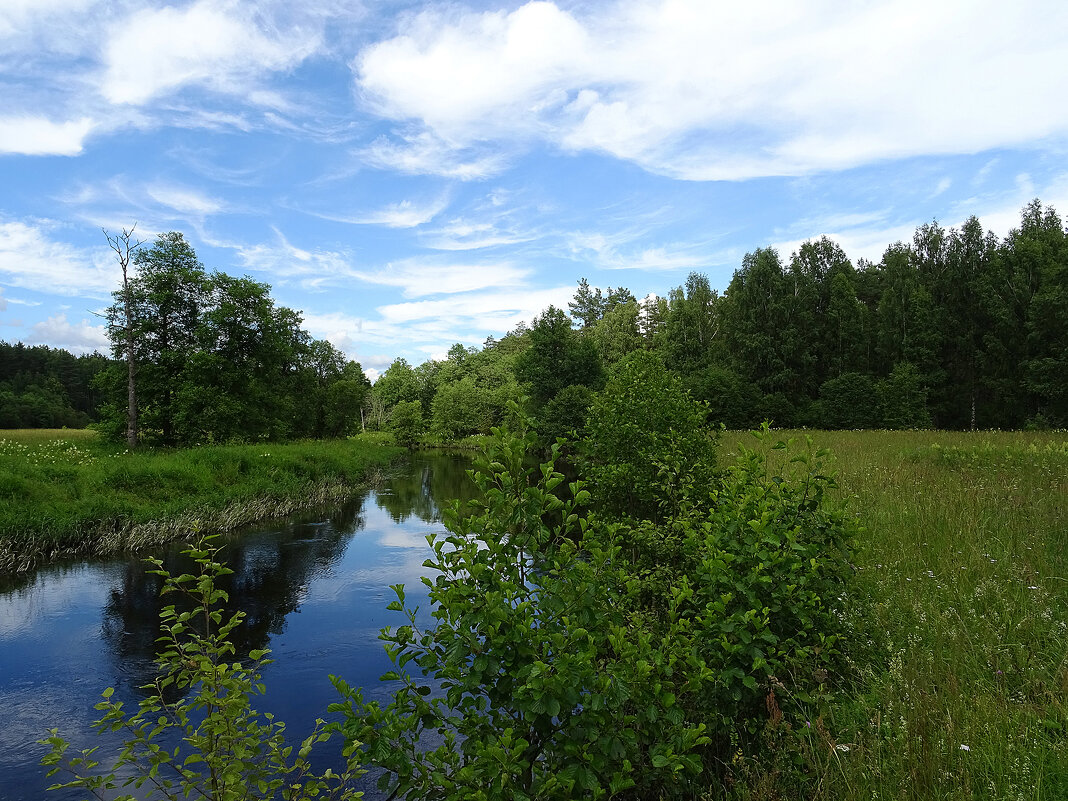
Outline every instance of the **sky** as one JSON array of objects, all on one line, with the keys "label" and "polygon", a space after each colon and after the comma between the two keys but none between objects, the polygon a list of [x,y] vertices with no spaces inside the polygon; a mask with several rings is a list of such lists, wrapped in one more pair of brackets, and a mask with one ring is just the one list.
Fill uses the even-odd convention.
[{"label": "sky", "polygon": [[103,232],[132,227],[149,243],[162,231],[183,231],[206,268],[267,282],[277,303],[299,310],[310,333],[329,340],[375,376],[399,355],[414,364],[443,356],[453,342],[476,345],[571,299],[580,277],[601,288],[626,286],[637,296],[665,294],[696,270],[722,291],[748,251],[771,245],[786,259],[805,239],[829,235],[854,259],[879,260],[885,248],[931,220],[955,227],[973,214],[1002,237],[1018,223],[1020,208],[1034,197],[1068,212],[1068,3],[991,0],[736,3],[707,0],[599,0],[513,3],[292,0],[0,0],[0,339],[88,352],[108,349],[101,316],[121,275]]}]

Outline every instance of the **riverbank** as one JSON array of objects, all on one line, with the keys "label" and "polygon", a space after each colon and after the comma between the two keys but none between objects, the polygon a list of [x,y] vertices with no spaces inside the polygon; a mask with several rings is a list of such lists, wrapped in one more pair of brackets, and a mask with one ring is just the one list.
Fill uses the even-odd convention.
[{"label": "riverbank", "polygon": [[144,449],[133,452],[101,442],[83,431],[4,431],[0,433],[0,574],[20,572],[57,559],[122,552],[177,539],[191,531],[226,531],[263,519],[287,515],[305,508],[341,503],[406,452],[375,437],[251,445],[202,446],[190,449]]}]

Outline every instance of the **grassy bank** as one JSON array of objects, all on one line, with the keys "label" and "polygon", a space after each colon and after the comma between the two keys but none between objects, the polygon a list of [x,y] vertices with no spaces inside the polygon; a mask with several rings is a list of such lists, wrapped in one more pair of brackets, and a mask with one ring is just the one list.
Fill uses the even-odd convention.
[{"label": "grassy bank", "polygon": [[22,571],[44,561],[70,556],[106,553],[144,546],[179,537],[194,528],[202,530],[224,530],[320,504],[340,502],[350,497],[356,486],[400,456],[403,451],[369,439],[314,441],[281,444],[210,446],[180,450],[147,449],[131,452],[98,442],[89,431],[0,431],[0,572]]},{"label": "grassy bank", "polygon": [[[809,725],[775,733],[784,743],[782,765],[745,765],[737,794],[746,798],[801,797],[831,799],[1068,799],[1068,437],[1062,433],[814,432],[814,439],[835,453],[841,493],[849,499],[866,529],[856,556],[858,592],[851,622],[853,667],[842,702],[814,713]],[[740,434],[723,438],[728,451]]]}]

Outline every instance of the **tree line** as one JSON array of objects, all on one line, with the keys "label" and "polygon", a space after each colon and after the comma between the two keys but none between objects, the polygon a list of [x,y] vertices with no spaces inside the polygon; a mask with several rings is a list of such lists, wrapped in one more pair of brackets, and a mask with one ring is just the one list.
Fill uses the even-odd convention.
[{"label": "tree line", "polygon": [[[433,436],[447,441],[487,432],[505,419],[508,402],[525,397],[546,442],[569,432],[583,433],[595,395],[619,362],[638,350],[658,357],[693,398],[707,403],[707,423],[742,429],[770,419],[777,425],[831,428],[1005,428],[1068,427],[1068,238],[1058,213],[1035,199],[1023,209],[1020,225],[1001,240],[972,217],[959,228],[944,228],[935,222],[918,227],[911,242],[890,244],[879,262],[853,261],[828,237],[805,242],[786,260],[772,247],[748,253],[723,294],[711,288],[707,276],[691,272],[683,285],[640,301],[625,287],[599,289],[583,278],[566,310],[550,307],[531,322],[475,348],[456,343],[445,358],[414,365],[398,357],[371,387],[359,364],[302,330],[300,314],[275,304],[265,283],[206,271],[181,233],[162,234],[153,246],[132,254],[136,273],[107,312],[114,358],[127,358],[126,342],[133,342],[144,437],[165,444],[345,435],[359,429],[392,430],[405,442]],[[100,373],[91,385],[65,386],[74,410],[92,415],[85,403],[102,401],[97,417],[106,433],[119,439],[128,405],[124,365],[92,359],[87,364]],[[15,404],[4,394],[3,425],[15,425]],[[4,371],[3,393],[18,370]]]},{"label": "tree line", "polygon": [[692,272],[683,285],[639,302],[627,288],[595,289],[583,278],[567,310],[550,307],[533,321],[476,351],[457,344],[443,361],[429,361],[415,368],[398,358],[372,388],[375,425],[389,425],[411,438],[424,431],[449,437],[485,432],[503,418],[506,401],[526,394],[546,440],[569,431],[583,432],[592,402],[606,379],[629,354],[644,350],[662,361],[694,399],[706,402],[709,423],[744,429],[769,419],[782,426],[975,429],[1068,426],[1068,237],[1057,213],[1036,200],[1024,207],[1020,226],[1000,240],[973,216],[959,228],[944,228],[936,222],[919,226],[911,242],[890,245],[879,262],[851,261],[840,246],[828,238],[805,242],[785,261],[773,247],[748,253],[723,294],[711,288],[706,275]]},{"label": "tree line", "polygon": [[83,428],[94,418],[102,396],[91,381],[107,364],[107,358],[99,354],[76,356],[62,349],[0,342],[0,428]]},{"label": "tree line", "polygon": [[128,250],[137,271],[125,281],[106,313],[114,360],[94,378],[104,397],[98,424],[105,435],[118,441],[128,432],[129,385],[136,387],[136,428],[146,441],[166,445],[340,436],[350,431],[360,416],[370,384],[359,363],[349,360],[328,341],[317,340],[301,327],[301,314],[274,302],[268,285],[246,277],[236,278],[221,272],[208,272],[180,232],[162,233],[151,247]]}]

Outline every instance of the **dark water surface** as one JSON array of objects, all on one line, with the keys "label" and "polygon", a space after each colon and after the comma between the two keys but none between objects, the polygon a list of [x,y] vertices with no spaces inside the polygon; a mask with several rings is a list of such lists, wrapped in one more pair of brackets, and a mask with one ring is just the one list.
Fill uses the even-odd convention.
[{"label": "dark water surface", "polygon": [[[267,646],[274,661],[263,673],[268,694],[253,703],[287,723],[290,740],[299,741],[337,697],[327,675],[335,674],[367,690],[367,698],[388,698],[392,688],[377,680],[390,666],[377,635],[382,626],[403,624],[402,615],[384,609],[395,597],[388,585],[405,583],[408,605],[421,605],[421,617],[430,620],[420,577],[428,572],[421,563],[431,554],[425,536],[442,530],[439,513],[446,502],[472,496],[467,457],[420,453],[380,489],[341,509],[284,522],[233,537],[224,556],[234,573],[222,587],[230,593],[231,606],[248,614],[233,638],[239,655]],[[106,686],[132,711],[143,696],[139,687],[154,677],[154,650],[159,631],[159,578],[148,574],[141,558],[61,564],[40,570],[13,588],[0,586],[0,801],[68,801],[82,795],[44,790],[50,784],[38,762],[48,749],[35,743],[56,726],[76,750],[100,744],[99,758],[115,752],[116,739],[95,736],[90,725],[100,714],[93,707]],[[169,570],[187,572],[186,560],[173,549],[162,556]],[[368,798],[375,798],[373,783],[368,779]]]}]

